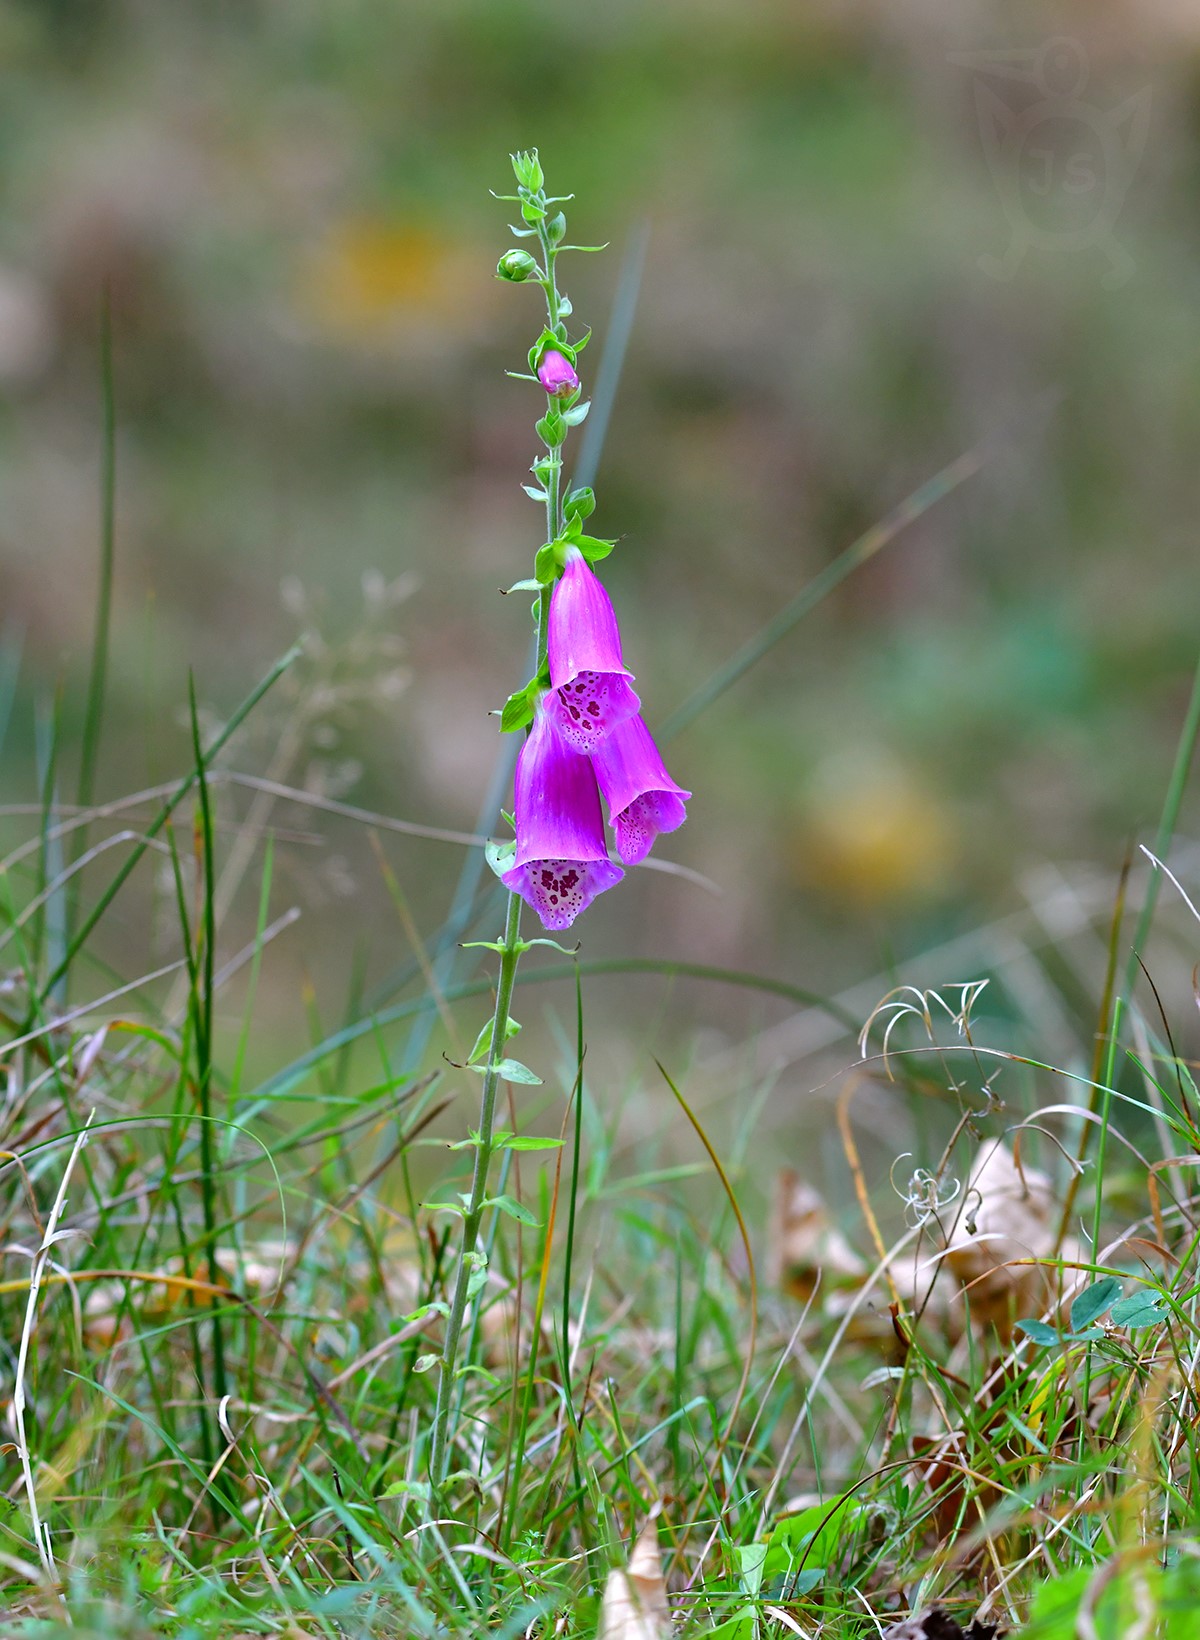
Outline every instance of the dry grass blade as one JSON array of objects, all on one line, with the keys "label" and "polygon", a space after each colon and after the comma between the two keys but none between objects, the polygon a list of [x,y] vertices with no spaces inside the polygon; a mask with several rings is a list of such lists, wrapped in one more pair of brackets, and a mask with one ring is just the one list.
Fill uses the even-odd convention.
[{"label": "dry grass blade", "polygon": [[77,1161],[88,1137],[94,1111],[77,1135],[61,1180],[40,1244],[33,1257],[27,1302],[14,1381],[12,1408],[16,1431],[16,1443],[23,1474],[35,1544],[47,1577],[56,1581],[57,1573],[48,1530],[42,1520],[24,1413],[27,1399],[26,1382],[29,1353],[37,1318],[38,1301],[44,1271],[54,1246],[69,1233],[57,1230],[66,1205],[68,1187]]}]

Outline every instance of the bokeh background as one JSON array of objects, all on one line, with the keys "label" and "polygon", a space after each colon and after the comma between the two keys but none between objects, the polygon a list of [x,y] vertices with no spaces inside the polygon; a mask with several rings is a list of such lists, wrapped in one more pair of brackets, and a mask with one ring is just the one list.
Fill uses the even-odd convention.
[{"label": "bokeh background", "polygon": [[[554,191],[574,191],[570,237],[612,248],[562,263],[594,372],[627,248],[644,222],[650,237],[632,337],[598,477],[597,531],[622,538],[606,569],[650,720],[663,719],[854,538],[964,451],[979,452],[982,470],[903,532],[671,745],[672,768],[696,793],[688,826],[662,850],[720,888],[648,872],[587,918],[587,954],[672,956],[751,969],[829,993],[1051,901],[1054,885],[1093,882],[1098,917],[1129,843],[1155,822],[1188,692],[1198,632],[1200,11],[1177,0],[1060,6],[759,0],[661,0],[654,6],[434,0],[3,0],[0,4],[0,581],[8,667],[5,802],[35,801],[56,699],[69,796],[94,617],[100,514],[100,310],[109,290],[119,432],[113,665],[97,795],[116,798],[187,767],[187,669],[217,722],[301,631],[309,653],[234,745],[229,765],[413,822],[472,831],[498,748],[491,710],[523,679],[525,601],[499,599],[540,542],[538,511],[521,493],[540,395],[511,379],[539,323],[538,292],[499,285],[511,148],[538,145]],[[330,1017],[372,992],[442,923],[463,858],[455,845],[387,836],[382,843],[406,899],[400,915],[363,827],[282,805],[271,910],[302,909],[263,969],[263,1065],[304,1017],[306,975]],[[773,1014],[741,993],[604,982],[590,1006],[613,1026],[664,1019],[734,1045]],[[159,917],[152,884],[113,908],[103,931],[114,972],[135,972]],[[254,927],[257,876],[251,861],[224,940],[234,950]],[[222,824],[246,815],[248,796],[222,792]]]}]

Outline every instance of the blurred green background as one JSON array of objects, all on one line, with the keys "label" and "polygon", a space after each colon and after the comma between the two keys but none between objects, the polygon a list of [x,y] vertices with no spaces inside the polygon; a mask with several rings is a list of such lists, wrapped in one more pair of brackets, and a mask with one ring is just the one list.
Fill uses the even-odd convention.
[{"label": "blurred green background", "polygon": [[[1022,905],[1041,871],[1090,861],[1111,887],[1128,841],[1156,821],[1195,658],[1200,359],[1197,205],[1200,170],[1200,12],[1175,0],[1068,7],[724,0],[597,5],[435,0],[2,0],[0,120],[0,617],[21,670],[5,748],[5,802],[37,798],[37,730],[60,693],[65,791],[82,720],[95,594],[100,502],[99,310],[110,289],[119,429],[114,647],[98,796],[115,798],[187,767],[186,670],[218,721],[301,630],[322,637],[235,744],[229,765],[415,822],[472,830],[498,746],[491,710],[523,679],[526,603],[495,594],[527,569],[541,537],[538,511],[522,494],[540,395],[511,379],[539,325],[538,292],[499,285],[510,149],[538,145],[554,191],[574,191],[570,237],[612,249],[562,264],[579,323],[594,325],[593,378],[627,244],[645,220],[650,239],[633,336],[597,481],[596,530],[622,539],[605,568],[650,722],[660,721],[858,534],[964,450],[980,451],[983,471],[904,532],[671,746],[672,771],[696,793],[687,827],[661,849],[720,887],[644,873],[600,904],[583,926],[587,955],[651,954],[742,966],[829,991]],[[280,1025],[298,1018],[298,976],[368,995],[412,950],[363,827],[282,805],[272,909],[302,908],[263,976]],[[387,836],[383,844],[422,937],[441,925],[463,856],[455,845]],[[113,968],[132,973],[170,900],[147,883],[106,920]],[[745,995],[705,992],[686,1016],[737,1034],[748,1016]],[[253,864],[223,943],[249,938],[256,902]],[[634,986],[595,1007],[658,1006]],[[246,815],[249,797],[224,791],[222,824]]]}]

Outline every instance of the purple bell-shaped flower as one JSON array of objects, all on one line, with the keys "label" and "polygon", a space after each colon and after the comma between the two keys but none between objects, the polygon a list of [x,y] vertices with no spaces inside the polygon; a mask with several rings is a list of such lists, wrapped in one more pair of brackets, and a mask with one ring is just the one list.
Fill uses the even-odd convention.
[{"label": "purple bell-shaped flower", "polygon": [[514,813],[516,832],[515,864],[503,874],[502,881],[531,905],[547,930],[565,930],[599,893],[615,885],[625,873],[608,858],[596,774],[589,759],[569,746],[556,731],[545,701],[539,708],[531,731],[518,754],[515,778]]},{"label": "purple bell-shaped flower", "polygon": [[580,379],[574,368],[564,355],[556,350],[548,350],[541,358],[537,371],[538,380],[547,394],[553,397],[566,397],[580,386]]},{"label": "purple bell-shaped flower", "polygon": [[679,829],[686,817],[685,803],[692,795],[672,780],[664,765],[656,745],[639,714],[618,723],[593,752],[594,769],[615,829],[618,853],[627,866],[637,864],[647,856],[659,834]]},{"label": "purple bell-shaped flower", "polygon": [[641,704],[631,685],[632,674],[623,665],[619,630],[610,598],[577,547],[567,551],[564,573],[553,589],[548,624],[548,658],[552,688],[551,703],[559,733],[577,752],[591,753],[619,723],[635,716]]}]

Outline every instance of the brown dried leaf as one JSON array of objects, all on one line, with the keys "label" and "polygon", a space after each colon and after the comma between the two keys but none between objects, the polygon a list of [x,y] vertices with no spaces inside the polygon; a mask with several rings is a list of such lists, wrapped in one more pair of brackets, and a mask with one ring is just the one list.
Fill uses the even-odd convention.
[{"label": "brown dried leaf", "polygon": [[670,1631],[670,1617],[658,1537],[656,1513],[652,1515],[635,1542],[627,1567],[611,1570],[606,1583],[601,1608],[598,1640],[665,1640]]},{"label": "brown dried leaf", "polygon": [[796,1298],[807,1301],[819,1284],[824,1288],[860,1285],[869,1267],[833,1223],[821,1194],[793,1169],[784,1167],[777,1172],[768,1238],[768,1270],[772,1284]]},{"label": "brown dried leaf", "polygon": [[934,1608],[916,1617],[910,1617],[890,1626],[882,1635],[882,1640],[995,1640],[998,1631],[996,1625],[980,1623],[976,1618],[965,1631],[959,1622],[938,1608]]}]

